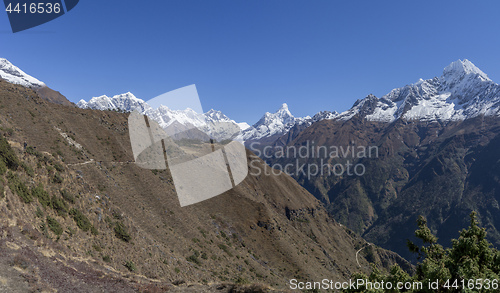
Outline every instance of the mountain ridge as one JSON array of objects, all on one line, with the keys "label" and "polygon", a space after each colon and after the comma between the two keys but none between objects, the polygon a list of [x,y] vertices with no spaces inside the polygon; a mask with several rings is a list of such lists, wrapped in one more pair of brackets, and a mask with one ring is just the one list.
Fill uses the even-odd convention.
[{"label": "mountain ridge", "polygon": [[[207,127],[206,124],[223,121],[236,124],[241,131],[238,139],[245,141],[247,146],[256,141],[266,145],[280,141],[285,144],[299,132],[314,123],[325,119],[346,121],[356,116],[372,121],[392,122],[396,119],[430,121],[455,121],[464,120],[482,115],[489,116],[500,116],[500,86],[491,79],[468,59],[454,61],[445,67],[441,76],[430,79],[421,79],[415,83],[394,89],[380,98],[370,95],[363,99],[357,100],[350,109],[341,113],[326,111],[322,111],[311,117],[294,117],[285,102],[275,113],[267,112],[256,123],[251,126],[244,122],[236,123],[221,112],[216,115],[208,112],[200,115],[186,112],[174,112],[166,107],[153,109],[143,100],[139,99],[129,92],[111,97],[105,95],[93,98],[87,102],[81,99],[76,105],[81,108],[89,108],[101,110],[130,111],[135,109],[159,122],[165,129],[176,120],[180,126],[188,129],[194,127]],[[2,58],[0,62],[0,77],[10,82],[33,88],[38,91],[40,95],[53,96],[46,98],[50,101],[67,105],[72,104],[61,95],[47,88],[44,83],[22,71],[7,60]],[[279,137],[289,137],[284,139]]]},{"label": "mountain ridge", "polygon": [[464,59],[453,62],[444,69],[441,76],[426,80],[420,79],[418,82],[394,89],[380,98],[370,95],[363,99],[356,101],[352,108],[340,114],[337,119],[348,120],[356,115],[371,121],[391,122],[397,119],[429,121],[454,121],[470,119],[479,115],[500,116],[500,86],[494,82],[483,72],[468,60]]},{"label": "mountain ridge", "polygon": [[4,58],[0,58],[0,78],[10,83],[14,84],[18,84],[28,88],[31,88],[35,91],[44,99],[54,103],[69,106],[74,106],[66,97],[59,92],[54,90],[50,88],[43,82],[27,74],[19,68],[11,63],[11,62]]},{"label": "mountain ridge", "polygon": [[245,122],[236,122],[228,117],[220,111],[212,109],[202,114],[197,113],[190,109],[182,110],[172,110],[164,105],[155,110],[143,100],[136,97],[129,92],[110,97],[105,95],[91,98],[88,102],[82,99],[77,103],[77,107],[85,109],[106,110],[122,111],[127,112],[137,110],[141,113],[146,115],[158,122],[163,128],[167,128],[171,124],[176,121],[183,125],[198,127],[202,127],[206,124],[202,121],[205,120],[212,122],[228,122],[235,123],[240,128],[242,133],[237,138],[244,141],[253,141],[268,137],[276,137],[287,132],[296,125],[306,124],[306,127],[317,121],[324,119],[332,119],[338,115],[338,112],[322,111],[316,114],[312,117],[308,116],[301,118],[294,117],[289,110],[286,102],[274,113],[266,112],[258,122],[251,126]]}]

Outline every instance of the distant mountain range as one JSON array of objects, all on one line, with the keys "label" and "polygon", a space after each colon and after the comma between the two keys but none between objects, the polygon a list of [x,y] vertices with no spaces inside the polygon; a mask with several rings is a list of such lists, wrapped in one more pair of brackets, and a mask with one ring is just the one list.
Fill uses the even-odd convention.
[{"label": "distant mountain range", "polygon": [[208,124],[212,122],[225,122],[237,124],[241,131],[239,138],[245,141],[256,141],[268,138],[277,138],[287,133],[295,126],[301,126],[306,127],[317,121],[324,119],[334,119],[339,113],[326,111],[319,113],[312,117],[297,118],[292,115],[289,110],[287,104],[283,104],[281,108],[274,113],[267,112],[257,123],[251,126],[245,122],[238,123],[231,119],[221,112],[212,109],[205,113],[201,114],[197,113],[191,109],[179,110],[172,110],[163,105],[156,109],[154,109],[143,100],[136,97],[131,93],[127,93],[118,95],[111,97],[105,95],[93,98],[89,101],[81,100],[76,105],[82,109],[111,110],[128,112],[136,110],[155,120],[161,126],[165,129],[172,127],[184,127],[188,128],[195,127],[203,129]]},{"label": "distant mountain range", "polygon": [[226,127],[217,128],[216,133],[212,133],[212,136],[217,139],[223,139],[227,137],[226,132],[232,130],[230,125],[234,125],[238,129],[242,131],[250,127],[247,123],[238,123],[230,119],[221,112],[212,109],[205,113],[197,113],[193,110],[189,108],[184,110],[173,110],[163,105],[155,109],[150,106],[147,102],[134,96],[131,92],[111,97],[105,95],[93,98],[88,102],[82,100],[77,103],[78,108],[101,110],[111,110],[125,112],[137,111],[147,116],[157,122],[168,133],[178,133],[184,131],[188,131],[193,128],[198,128],[206,133],[214,131],[209,126],[215,124],[221,125],[228,124]]},{"label": "distant mountain range", "polygon": [[[155,120],[165,129],[205,128],[212,123],[224,122],[238,126],[241,131],[240,138],[249,146],[288,146],[297,148],[313,142],[318,146],[377,146],[377,158],[326,158],[329,164],[358,164],[364,165],[363,176],[329,176],[319,173],[314,175],[299,173],[300,165],[288,170],[297,182],[324,203],[330,214],[341,223],[378,245],[395,251],[410,259],[405,240],[413,237],[414,223],[419,215],[427,216],[430,227],[443,244],[457,236],[453,233],[467,224],[467,214],[476,209],[494,244],[500,248],[500,170],[498,166],[500,141],[500,86],[467,59],[453,62],[439,76],[394,89],[380,98],[370,95],[355,102],[352,108],[342,113],[323,111],[311,117],[294,118],[285,103],[276,113],[267,113],[253,126],[243,123],[237,123],[219,111],[211,110],[206,113],[196,113],[190,109],[175,111],[164,106],[154,109],[130,93],[110,97],[102,96],[79,102],[77,107],[103,110],[128,111],[137,110]],[[34,88],[43,87],[41,82],[30,77],[4,59],[0,71],[2,79]],[[296,158],[285,158],[272,155],[265,160],[272,166],[300,163]],[[323,167],[322,157],[301,158],[300,164],[313,164]],[[226,128],[213,135],[224,137]]]},{"label": "distant mountain range", "polygon": [[468,119],[479,115],[492,116],[500,116],[500,86],[495,83],[468,59],[456,61],[447,66],[441,76],[426,80],[420,79],[418,82],[394,89],[386,95],[380,98],[370,95],[363,99],[356,101],[351,109],[341,113],[326,111],[322,111],[311,117],[294,117],[289,110],[286,103],[274,113],[266,112],[258,122],[251,126],[246,123],[237,123],[219,111],[211,110],[204,114],[199,114],[189,109],[181,111],[174,111],[164,107],[157,109],[152,109],[147,103],[130,93],[123,94],[112,97],[102,96],[93,98],[88,102],[81,100],[77,105],[78,107],[105,110],[131,111],[135,109],[151,117],[166,128],[175,121],[181,125],[201,127],[209,121],[229,121],[238,124],[242,132],[240,138],[246,142],[247,146],[256,141],[263,145],[267,145],[276,143],[284,145],[291,141],[299,132],[314,123],[325,119],[346,121],[356,116],[365,118],[370,121],[392,122],[397,119],[427,121],[456,121]]},{"label": "distant mountain range", "polygon": [[[266,112],[259,121],[250,127],[246,122],[237,123],[219,111],[212,110],[203,114],[195,112],[189,109],[179,111],[170,109],[166,105],[157,109],[153,109],[143,100],[136,97],[130,92],[110,97],[105,95],[93,98],[89,101],[82,100],[77,103],[77,107],[101,110],[131,111],[136,110],[153,118],[164,127],[168,127],[176,121],[179,125],[201,127],[209,121],[219,121],[232,122],[238,125],[242,132],[240,138],[247,142],[264,141],[268,144],[274,142],[292,130],[303,129],[318,121],[325,119],[334,120],[348,120],[357,115],[365,118],[370,121],[390,122],[400,118],[407,120],[434,121],[455,121],[468,119],[479,115],[492,116],[500,116],[500,86],[494,82],[482,71],[471,62],[466,59],[453,62],[445,68],[441,76],[426,80],[420,79],[418,82],[394,89],[386,95],[380,98],[370,95],[363,99],[356,101],[351,109],[341,113],[326,111],[320,112],[312,117],[294,117],[290,112],[286,103],[274,113]],[[32,88],[43,93],[49,91],[45,83],[25,73],[4,58],[0,58],[0,78],[10,82]],[[51,90],[51,95],[42,95],[45,99],[62,104],[72,104],[63,96]]]}]

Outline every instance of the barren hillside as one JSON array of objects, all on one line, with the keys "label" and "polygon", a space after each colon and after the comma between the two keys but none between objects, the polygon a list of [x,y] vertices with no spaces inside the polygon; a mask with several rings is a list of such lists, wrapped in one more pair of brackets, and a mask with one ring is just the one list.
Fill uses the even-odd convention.
[{"label": "barren hillside", "polygon": [[[3,196],[0,200],[0,291],[40,290],[66,292],[88,292],[129,291],[156,292],[184,290],[193,292],[238,290],[246,286],[256,286],[254,292],[264,291],[268,288],[286,289],[290,278],[305,280],[345,280],[355,271],[370,271],[368,260],[386,268],[394,262],[405,263],[399,256],[371,245],[332,219],[318,200],[286,175],[250,176],[234,189],[219,196],[181,209],[168,171],[144,170],[134,164],[128,135],[127,114],[106,111],[86,110],[50,103],[29,89],[0,80],[0,131],[4,143],[1,152],[5,167],[0,166],[0,183]],[[262,161],[254,162],[264,168]]]}]

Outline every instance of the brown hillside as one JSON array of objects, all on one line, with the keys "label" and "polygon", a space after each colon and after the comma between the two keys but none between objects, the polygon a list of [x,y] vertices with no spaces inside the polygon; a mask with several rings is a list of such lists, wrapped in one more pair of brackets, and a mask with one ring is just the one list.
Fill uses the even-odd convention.
[{"label": "brown hillside", "polygon": [[[236,188],[219,196],[192,206],[181,208],[168,172],[141,169],[134,164],[128,135],[127,114],[104,111],[86,110],[49,103],[28,89],[0,81],[0,130],[19,160],[19,166],[11,168],[0,177],[4,196],[0,200],[0,271],[8,272],[0,280],[0,288],[26,288],[64,292],[127,291],[162,292],[166,290],[225,292],[245,284],[261,283],[271,287],[285,289],[291,277],[307,281],[324,279],[345,280],[355,271],[369,271],[368,259],[386,268],[394,262],[405,263],[398,255],[376,248],[366,248],[368,243],[331,219],[319,201],[286,175],[249,176]],[[260,160],[256,164],[265,169]],[[187,284],[198,284],[190,288]]]},{"label": "brown hillside", "polygon": [[69,101],[66,97],[59,92],[51,89],[52,88],[46,87],[42,87],[37,89],[36,90],[36,91],[40,97],[50,102],[63,105],[70,106],[74,106],[74,104]]}]

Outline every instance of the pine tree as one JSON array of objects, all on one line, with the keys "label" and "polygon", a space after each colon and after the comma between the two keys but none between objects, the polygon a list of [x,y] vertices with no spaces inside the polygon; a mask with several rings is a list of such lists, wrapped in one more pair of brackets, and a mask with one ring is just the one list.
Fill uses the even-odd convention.
[{"label": "pine tree", "polygon": [[[421,261],[417,264],[415,274],[411,276],[396,265],[392,267],[388,274],[383,274],[374,265],[372,273],[368,277],[360,272],[350,277],[354,280],[360,279],[372,282],[391,282],[394,288],[392,290],[374,289],[364,287],[353,290],[345,290],[345,292],[365,292],[369,293],[380,292],[467,292],[500,292],[500,252],[487,241],[485,228],[479,227],[476,217],[476,212],[471,212],[470,217],[470,227],[461,231],[458,239],[453,239],[451,248],[445,249],[437,243],[438,239],[428,227],[426,219],[421,215],[417,221],[418,228],[415,233],[416,237],[423,241],[421,247],[408,240],[408,247],[410,251],[416,253]],[[423,286],[417,289],[395,289],[397,282],[403,283],[408,282],[414,283],[421,282]],[[439,281],[437,288],[429,288],[429,282]]]}]

